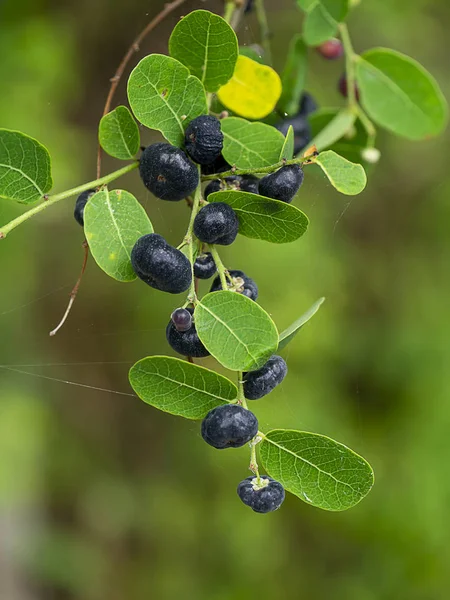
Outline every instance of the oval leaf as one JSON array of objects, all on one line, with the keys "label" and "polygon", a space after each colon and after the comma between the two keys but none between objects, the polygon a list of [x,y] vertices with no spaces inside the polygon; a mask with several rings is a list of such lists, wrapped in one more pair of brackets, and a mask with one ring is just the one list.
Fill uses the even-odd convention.
[{"label": "oval leaf", "polygon": [[237,38],[235,32],[223,18],[205,10],[196,10],[181,19],[172,32],[169,43],[170,55],[185,65],[191,73],[201,80],[207,91],[216,92],[219,88],[230,80],[234,71],[239,51]]},{"label": "oval leaf", "polygon": [[235,117],[231,117],[221,120],[222,131],[224,135],[223,155],[228,163],[235,166],[240,169],[249,169],[266,167],[277,163],[284,145],[285,139],[281,132],[269,125],[262,123],[251,123],[243,119]]},{"label": "oval leaf", "polygon": [[131,369],[129,373],[129,381],[136,394],[145,402],[165,412],[190,419],[203,419],[210,410],[237,398],[237,388],[230,380],[212,371],[194,364],[175,358],[163,356],[153,356],[138,361]]},{"label": "oval leaf", "polygon": [[131,159],[137,154],[140,146],[140,136],[138,126],[127,107],[123,106],[119,106],[101,119],[99,126],[99,142],[103,149],[110,155],[116,158],[124,160]]},{"label": "oval leaf", "polygon": [[345,109],[338,112],[327,124],[313,139],[310,144],[312,147],[314,144],[319,152],[329,147],[342,138],[347,132],[351,131],[356,119],[355,112]]},{"label": "oval leaf", "polygon": [[282,86],[282,92],[278,106],[280,112],[292,116],[298,113],[305,82],[307,69],[307,48],[301,35],[297,34],[291,41],[285,66],[281,76]]},{"label": "oval leaf", "polygon": [[389,49],[377,48],[364,53],[358,58],[356,75],[361,94],[361,101],[369,116],[381,126],[400,136],[415,140],[439,134],[444,128],[447,120],[447,103],[435,79],[418,62],[403,54]]},{"label": "oval leaf", "polygon": [[278,343],[278,335],[276,327],[269,315],[255,302],[237,292],[225,291],[208,293],[198,304],[195,310],[195,319],[196,329],[201,341],[212,355],[226,368],[236,371],[244,371],[253,370],[261,367],[276,350]]},{"label": "oval leaf", "polygon": [[291,430],[276,429],[267,433],[260,447],[261,460],[268,474],[278,481],[289,491],[308,503],[319,508],[332,511],[341,511],[352,507],[362,500],[368,493],[373,485],[374,477],[372,469],[366,461],[347,447],[323,435]]},{"label": "oval leaf", "polygon": [[276,71],[270,67],[259,63],[243,55],[239,55],[233,76],[230,81],[219,90],[218,95],[219,100],[226,108],[243,117],[257,120],[266,117],[275,107],[281,95],[282,87],[280,78]]},{"label": "oval leaf", "polygon": [[286,347],[292,340],[296,336],[299,331],[317,312],[325,300],[325,298],[323,297],[317,301],[300,317],[285,330],[280,334],[279,339],[278,351],[279,351]]},{"label": "oval leaf", "polygon": [[252,193],[236,191],[219,191],[208,196],[208,202],[223,202],[231,206],[237,215],[239,222],[239,233],[250,238],[259,239],[275,243],[286,243],[295,241],[307,231],[309,221],[307,216],[297,208],[289,204]]},{"label": "oval leaf", "polygon": [[295,137],[294,130],[291,124],[288,129],[282,149],[280,155],[279,160],[292,160],[294,153],[295,141]]},{"label": "oval leaf", "polygon": [[189,70],[177,60],[163,55],[153,54],[142,59],[132,72],[128,82],[128,98],[134,114],[141,123],[150,128],[160,131],[165,138],[173,145],[182,146],[184,142],[184,131],[191,120],[208,112],[204,87],[197,78],[189,74]]},{"label": "oval leaf", "polygon": [[93,257],[102,270],[115,279],[124,282],[133,281],[136,277],[131,265],[130,257],[133,246],[140,237],[153,232],[153,227],[145,211],[133,195],[126,191],[120,190],[109,191],[105,189],[97,193],[89,199],[84,212],[84,231]]},{"label": "oval leaf", "polygon": [[15,200],[21,203],[30,204],[42,198],[51,188],[53,184],[51,174],[51,160],[47,149],[36,140],[20,132],[3,129],[0,129],[0,198]]},{"label": "oval leaf", "polygon": [[317,0],[314,2],[299,2],[300,6],[307,12],[303,28],[303,36],[306,43],[311,46],[316,46],[329,39],[335,35],[337,31],[339,22],[343,21],[348,13],[349,5],[349,0]]},{"label": "oval leaf", "polygon": [[363,191],[367,182],[367,177],[364,169],[362,165],[353,163],[332,151],[328,150],[321,153],[313,161],[320,166],[332,185],[340,192],[346,195],[357,195]]}]

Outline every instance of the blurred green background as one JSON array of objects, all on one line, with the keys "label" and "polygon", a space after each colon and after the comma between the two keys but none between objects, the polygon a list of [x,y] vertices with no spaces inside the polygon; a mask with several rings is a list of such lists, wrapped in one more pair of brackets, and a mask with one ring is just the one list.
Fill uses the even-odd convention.
[{"label": "blurred green background", "polygon": [[[345,600],[435,600],[449,598],[450,428],[450,313],[449,308],[450,204],[449,136],[414,144],[380,132],[381,161],[371,173],[367,191],[354,199],[337,194],[320,175],[309,172],[296,203],[312,218],[309,233],[297,243],[280,247],[242,237],[223,253],[228,267],[245,270],[260,285],[260,300],[282,330],[322,295],[328,300],[286,352],[290,375],[278,390],[255,406],[263,431],[277,425],[324,433],[352,447],[373,463],[377,485],[362,503],[346,513],[324,513],[289,495],[280,511],[266,516],[254,514],[239,501],[234,488],[247,474],[247,449],[221,453],[203,444],[197,424],[163,414],[132,397],[127,380],[128,366],[145,355],[170,353],[165,340],[165,325],[181,298],[161,294],[137,282],[126,285],[111,280],[90,261],[75,307],[64,329],[54,339],[47,336],[63,312],[82,263],[82,231],[72,218],[72,198],[21,226],[0,244],[0,363],[16,370],[0,370],[0,600],[125,600],[191,598],[198,600],[297,598]],[[48,145],[54,161],[55,190],[61,191],[95,178],[96,129],[112,74],[132,39],[162,7],[163,0],[24,0],[0,2],[0,126],[24,131]],[[364,0],[348,21],[357,50],[381,44],[405,52],[425,64],[449,95],[448,40],[450,5],[447,0]],[[189,219],[186,207],[157,201],[144,190],[135,172],[118,183],[137,195],[147,209],[158,232],[177,245]],[[276,66],[281,69],[290,37],[300,29],[301,17],[292,0],[267,0]],[[327,63],[312,51],[307,86],[324,107],[343,103],[335,88],[344,63]],[[191,0],[147,39],[139,54],[166,52],[169,33],[181,14],[198,7],[221,11],[221,1]],[[258,43],[258,25],[251,15],[240,28],[241,43]],[[0,201],[0,224],[21,213],[21,207]],[[104,173],[119,166],[113,159],[104,160]],[[125,86],[122,82],[115,103],[125,102]],[[143,130],[144,144],[153,139]],[[200,361],[214,369],[213,360]]]}]

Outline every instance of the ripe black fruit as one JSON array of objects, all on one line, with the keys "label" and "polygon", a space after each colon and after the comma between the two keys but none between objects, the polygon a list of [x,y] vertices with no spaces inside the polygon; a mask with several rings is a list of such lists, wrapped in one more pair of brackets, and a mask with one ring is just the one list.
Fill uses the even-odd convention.
[{"label": "ripe black fruit", "polygon": [[216,265],[211,253],[207,252],[199,255],[195,261],[194,266],[194,275],[199,279],[208,279],[216,273],[217,269]]},{"label": "ripe black fruit", "polygon": [[175,328],[178,332],[185,332],[192,328],[192,315],[190,311],[184,308],[179,308],[172,312],[171,320]]},{"label": "ripe black fruit", "polygon": [[[171,320],[167,326],[166,331],[166,337],[169,344],[175,351],[184,356],[190,356],[199,358],[209,356],[209,353],[200,340],[196,331],[194,322],[187,331],[181,331],[177,330],[172,320]],[[186,309],[191,316],[193,313],[193,309],[191,308]]]},{"label": "ripe black fruit", "polygon": [[248,192],[258,194],[259,179],[253,175],[239,176],[236,175],[227,177],[223,180],[214,180],[209,183],[205,189],[204,194],[204,198],[207,199],[210,194],[215,192],[227,190],[229,189],[234,190]]},{"label": "ripe black fruit", "polygon": [[167,143],[157,143],[147,147],[143,152],[140,161],[140,174],[144,184],[150,192],[160,199],[172,201],[178,201],[184,199],[195,190],[199,182],[198,170],[196,166],[188,157],[185,152]]},{"label": "ripe black fruit", "polygon": [[77,222],[82,226],[84,226],[84,210],[87,203],[89,199],[92,195],[96,193],[96,189],[91,189],[81,193],[78,197],[75,204],[74,213],[74,217]]},{"label": "ripe black fruit", "polygon": [[291,202],[298,191],[303,181],[304,175],[303,171],[299,165],[286,165],[274,173],[270,174],[260,180],[259,190],[261,195],[288,203]]},{"label": "ripe black fruit", "polygon": [[[239,293],[241,293],[246,296],[255,301],[258,296],[258,287],[254,280],[249,277],[243,272],[239,270],[230,270],[229,273],[233,283],[229,282],[227,277],[227,281],[229,289],[233,289]],[[219,275],[214,280],[209,292],[221,291],[222,287]]]},{"label": "ripe black fruit", "polygon": [[300,114],[293,117],[285,119],[276,125],[276,127],[285,137],[291,124],[294,131],[294,154],[298,153],[310,143],[312,138],[310,125],[307,120],[306,115]]},{"label": "ripe black fruit", "polygon": [[231,169],[231,165],[224,159],[223,155],[220,155],[214,162],[208,165],[201,165],[201,171],[202,175],[207,175],[218,174],[227,171]]},{"label": "ripe black fruit", "polygon": [[266,513],[278,510],[285,499],[285,491],[282,485],[270,477],[261,475],[259,484],[256,476],[251,476],[241,481],[236,491],[243,503],[250,507],[254,511],[258,513]]},{"label": "ripe black fruit", "polygon": [[307,92],[304,92],[301,97],[299,109],[299,113],[298,114],[305,117],[314,112],[318,109],[318,105],[316,101],[312,95]]},{"label": "ripe black fruit", "polygon": [[131,253],[131,260],[132,266],[137,276],[150,286],[156,289],[174,294],[186,291],[190,286],[192,279],[191,266],[189,261],[185,255],[177,249],[168,244],[162,236],[153,233],[145,235],[138,239]]},{"label": "ripe black fruit", "polygon": [[203,439],[210,445],[218,449],[241,447],[250,441],[256,434],[258,430],[258,422],[256,417],[253,413],[239,405],[223,405],[211,410],[206,416],[203,421],[201,431]]},{"label": "ripe black fruit", "polygon": [[202,165],[209,165],[219,158],[222,152],[224,135],[221,130],[220,122],[216,117],[208,115],[203,115],[191,121],[188,126],[185,132],[185,148],[190,157],[196,162]]},{"label": "ripe black fruit", "polygon": [[194,223],[194,235],[201,241],[205,243],[212,244],[229,245],[233,243],[237,235],[239,226],[238,220],[236,215],[231,207],[224,203],[219,202],[205,205],[199,212],[195,218]]},{"label": "ripe black fruit", "polygon": [[274,354],[260,369],[243,374],[244,385],[243,383],[245,397],[250,400],[256,400],[261,398],[268,394],[283,381],[287,373],[287,365],[283,358]]}]

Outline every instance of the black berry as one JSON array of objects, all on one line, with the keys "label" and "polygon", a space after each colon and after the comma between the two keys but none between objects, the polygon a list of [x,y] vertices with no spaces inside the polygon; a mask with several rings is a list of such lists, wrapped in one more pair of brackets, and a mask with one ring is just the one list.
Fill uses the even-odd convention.
[{"label": "black berry", "polygon": [[92,189],[81,193],[78,197],[75,204],[74,213],[74,217],[77,222],[82,226],[84,226],[84,210],[87,203],[91,196],[96,193],[96,189]]},{"label": "black berry", "polygon": [[247,399],[252,400],[260,399],[268,394],[283,381],[287,373],[287,365],[283,358],[274,354],[260,369],[243,374],[244,385],[244,394]]},{"label": "black berry", "polygon": [[320,55],[328,60],[335,60],[340,58],[344,55],[344,50],[342,42],[337,39],[333,38],[324,42],[316,48]]},{"label": "black berry", "polygon": [[190,311],[184,308],[179,308],[172,312],[171,320],[175,328],[178,332],[185,332],[192,328],[192,315]]},{"label": "black berry", "polygon": [[231,165],[226,161],[221,154],[214,162],[209,165],[201,165],[201,174],[206,175],[218,174],[227,171],[231,169]]},{"label": "black berry", "polygon": [[[169,344],[175,351],[184,356],[190,356],[199,358],[209,356],[209,353],[200,340],[196,331],[194,322],[187,331],[178,331],[171,319],[166,329],[166,337]],[[191,316],[193,313],[193,309],[191,308],[186,309]]]},{"label": "black berry", "polygon": [[254,511],[258,513],[266,513],[278,510],[285,499],[285,491],[282,485],[278,482],[267,476],[261,476],[258,484],[257,476],[250,476],[238,484],[237,492],[243,503],[250,507]]},{"label": "black berry", "polygon": [[132,266],[137,276],[150,286],[156,289],[174,294],[186,291],[190,286],[192,279],[191,266],[189,260],[182,252],[168,244],[162,236],[153,233],[145,235],[138,239],[131,253],[131,260]]},{"label": "black berry", "polygon": [[237,235],[239,226],[238,220],[236,215],[231,207],[224,203],[219,202],[205,205],[199,212],[195,218],[194,223],[194,235],[201,241],[205,243],[212,244],[229,245],[233,243]]},{"label": "black berry", "polygon": [[196,166],[188,157],[184,151],[169,144],[165,143],[157,143],[147,147],[143,152],[140,161],[140,174],[144,184],[150,192],[160,199],[172,201],[178,201],[184,199],[195,190],[199,182],[198,170]]},{"label": "black berry", "polygon": [[202,165],[209,165],[218,159],[222,152],[224,135],[221,130],[220,122],[216,117],[208,115],[203,115],[191,121],[188,126],[185,132],[185,148],[190,157],[196,162]]},{"label": "black berry", "polygon": [[204,194],[204,198],[207,199],[210,194],[215,192],[227,190],[229,189],[234,190],[248,192],[258,194],[259,179],[256,177],[251,175],[241,176],[228,176],[223,180],[214,180],[209,183],[205,189]]},{"label": "black berry", "polygon": [[199,279],[208,279],[216,273],[217,269],[216,265],[211,253],[207,252],[199,255],[195,261],[194,266],[194,275]]},{"label": "black berry", "polygon": [[296,154],[306,147],[310,143],[312,138],[310,125],[305,115],[300,114],[286,119],[276,125],[276,127],[285,137],[291,124],[294,131],[294,154]]},{"label": "black berry", "polygon": [[318,109],[318,105],[316,101],[312,95],[307,92],[304,92],[301,97],[299,109],[299,113],[298,114],[305,117],[316,111]]},{"label": "black berry", "polygon": [[[232,280],[232,284],[227,278],[228,287],[246,296],[255,301],[258,296],[258,288],[256,283],[242,271],[238,270],[230,270],[229,274]],[[221,291],[222,287],[219,275],[214,280],[210,290],[212,292]]]},{"label": "black berry", "polygon": [[288,165],[281,168],[274,173],[268,175],[260,180],[259,190],[261,195],[288,203],[291,202],[298,191],[303,181],[304,175],[303,171],[299,165]]},{"label": "black berry", "polygon": [[202,423],[201,431],[203,439],[210,445],[218,449],[241,447],[250,441],[256,434],[258,430],[258,422],[256,417],[253,413],[239,405],[223,405],[211,410],[206,416]]}]

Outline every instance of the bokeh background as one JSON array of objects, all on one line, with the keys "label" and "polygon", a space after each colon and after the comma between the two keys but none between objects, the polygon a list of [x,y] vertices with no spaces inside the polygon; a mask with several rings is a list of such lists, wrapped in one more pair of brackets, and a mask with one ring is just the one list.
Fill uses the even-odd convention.
[{"label": "bokeh background", "polygon": [[[140,600],[146,598],[212,600],[259,598],[358,600],[435,600],[448,598],[450,549],[448,540],[450,509],[450,310],[450,203],[449,136],[414,144],[380,132],[378,143],[382,156],[363,195],[353,198],[338,195],[320,175],[309,171],[296,203],[312,218],[309,233],[297,243],[283,246],[242,238],[223,252],[227,266],[245,270],[260,285],[260,300],[282,330],[322,295],[327,302],[286,351],[290,374],[281,387],[256,407],[262,430],[278,425],[325,433],[362,453],[376,469],[376,485],[368,498],[346,513],[322,513],[290,495],[279,512],[263,516],[252,513],[235,495],[236,484],[247,475],[247,449],[221,453],[203,444],[197,424],[158,412],[134,397],[126,379],[129,365],[146,355],[168,353],[164,326],[182,299],[156,292],[137,282],[125,285],[108,278],[91,259],[76,303],[66,327],[54,338],[47,336],[62,314],[82,263],[82,231],[72,218],[73,198],[65,201],[14,231],[0,246],[0,598],[4,600]],[[53,157],[55,189],[61,191],[95,178],[96,130],[111,77],[131,40],[162,7],[162,0],[3,0],[0,4],[0,126],[24,131],[47,144]],[[450,5],[447,0],[364,0],[348,21],[357,50],[377,45],[392,47],[418,59],[435,75],[449,96],[448,48]],[[133,173],[116,184],[133,192],[147,209],[157,230],[177,245],[189,219],[186,207],[154,200]],[[276,67],[282,67],[290,37],[300,29],[302,19],[292,0],[267,0]],[[324,107],[343,103],[335,88],[344,63],[328,63],[312,52],[307,87]],[[168,35],[181,14],[198,7],[221,10],[219,0],[190,1],[147,39],[139,54],[166,52]],[[257,22],[251,15],[240,28],[241,44],[259,42]],[[6,223],[23,209],[0,200],[0,223]],[[119,167],[117,162],[105,159],[104,172]],[[125,102],[125,84],[121,85],[115,102]]]}]

